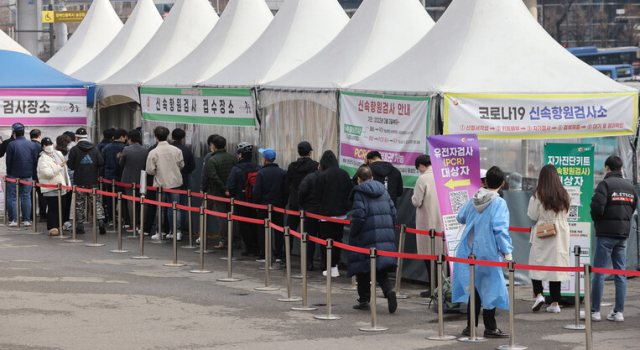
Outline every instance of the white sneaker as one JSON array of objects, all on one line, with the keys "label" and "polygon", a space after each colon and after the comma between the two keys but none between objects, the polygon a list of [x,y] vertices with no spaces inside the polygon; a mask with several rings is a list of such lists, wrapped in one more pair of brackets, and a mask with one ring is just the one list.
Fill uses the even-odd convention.
[{"label": "white sneaker", "polygon": [[143,234],[144,236],[148,236],[151,234],[148,232],[144,232]]},{"label": "white sneaker", "polygon": [[622,312],[615,312],[613,309],[607,317],[607,320],[617,322],[623,322],[624,320],[624,318]]},{"label": "white sneaker", "polygon": [[547,312],[552,313],[560,313],[561,311],[559,305],[554,306],[552,305],[546,308],[546,310]]},{"label": "white sneaker", "polygon": [[545,298],[542,296],[538,296],[540,297],[537,297],[532,307],[532,311],[537,312],[535,311],[539,311],[542,306],[545,302]]},{"label": "white sneaker", "polygon": [[158,233],[154,234],[151,238],[153,240],[159,240],[160,238],[159,234]]},{"label": "white sneaker", "polygon": [[23,221],[21,224],[22,227],[31,227],[32,225],[31,221]]},{"label": "white sneaker", "polygon": [[174,238],[173,237],[173,233],[171,232],[169,233],[165,236],[165,238],[170,239]]},{"label": "white sneaker", "polygon": [[199,236],[196,240],[196,244],[200,244],[200,239]]},{"label": "white sneaker", "polygon": [[123,227],[128,230],[129,228],[130,230],[131,226],[127,224],[124,224]]},{"label": "white sneaker", "polygon": [[[339,277],[340,275],[339,271],[337,266],[331,268],[331,276],[332,278]],[[327,270],[323,271],[323,276],[327,276]]]},{"label": "white sneaker", "polygon": [[8,225],[8,227],[17,227],[17,222],[15,221],[11,221]]},{"label": "white sneaker", "polygon": [[276,258],[275,262],[277,263],[281,263],[282,261],[282,259],[278,258]]},{"label": "white sneaker", "polygon": [[72,227],[72,226],[71,222],[68,222],[68,221],[63,224],[63,230],[65,231],[69,231]]},{"label": "white sneaker", "polygon": [[182,239],[182,233],[180,232],[177,233],[177,237],[176,239],[177,241],[181,241]]},{"label": "white sneaker", "polygon": [[[591,317],[592,321],[597,322],[601,321],[601,317],[600,312],[591,312]],[[585,311],[580,311],[580,319],[583,320],[585,319]]]}]

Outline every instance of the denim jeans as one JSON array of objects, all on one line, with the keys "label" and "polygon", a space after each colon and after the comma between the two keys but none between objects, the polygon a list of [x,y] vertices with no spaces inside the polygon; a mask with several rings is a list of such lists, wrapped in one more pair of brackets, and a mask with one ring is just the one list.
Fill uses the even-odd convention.
[{"label": "denim jeans", "polygon": [[[162,197],[161,201],[167,203],[171,203],[175,202],[176,204],[180,204],[180,194],[174,193],[162,192]],[[173,231],[173,215],[172,208],[157,207],[160,209],[166,209],[166,213],[168,218],[169,226],[169,230],[165,231]],[[182,230],[181,219],[180,211],[178,209],[177,216],[177,230]]]},{"label": "denim jeans", "polygon": [[[19,184],[21,212],[22,221],[31,221],[31,199],[32,185]],[[6,202],[8,218],[10,222],[18,220],[17,216],[16,189],[16,182],[7,182],[7,204]],[[17,179],[20,180],[32,182],[32,177]],[[9,178],[14,178],[10,176],[6,176]]]},{"label": "denim jeans", "polygon": [[[599,268],[606,268],[610,258],[614,269],[624,270],[626,261],[626,239],[621,239],[609,237],[596,237],[595,256],[594,254],[593,266]],[[601,302],[603,293],[604,282],[605,274],[594,273],[592,281],[592,293],[591,312],[600,311]],[[614,275],[615,289],[615,304],[614,311],[623,313],[626,294],[626,276]]]}]

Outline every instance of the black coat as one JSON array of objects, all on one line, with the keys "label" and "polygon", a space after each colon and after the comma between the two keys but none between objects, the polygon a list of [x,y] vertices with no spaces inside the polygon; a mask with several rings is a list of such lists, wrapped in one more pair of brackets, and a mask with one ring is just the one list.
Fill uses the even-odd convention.
[{"label": "black coat", "polygon": [[[378,162],[373,162],[367,165],[372,171],[373,175],[373,179],[383,184],[386,182],[386,188],[395,206],[397,206],[398,197],[400,197],[403,193],[403,180],[400,171],[391,164],[391,163],[383,161],[376,161]],[[357,175],[352,178],[354,185],[357,185]]]},{"label": "black coat", "polygon": [[74,184],[79,186],[90,185],[97,185],[98,183],[99,170],[104,164],[103,157],[95,145],[87,141],[80,141],[70,150],[67,165],[69,169],[74,170]]},{"label": "black coat", "polygon": [[186,146],[178,142],[174,142],[171,144],[175,147],[179,148],[182,152],[184,162],[184,166],[181,170],[182,180],[183,178],[183,185],[179,188],[185,190],[190,188],[189,183],[190,185],[189,176],[195,169],[196,167],[195,159],[191,150]]},{"label": "black coat", "polygon": [[309,174],[317,170],[319,163],[308,157],[302,157],[290,164],[287,171],[287,180],[290,185],[289,208],[292,210],[299,210],[298,195],[299,188],[303,179]]},{"label": "black coat", "polygon": [[321,172],[321,170],[317,170],[309,174],[303,179],[299,187],[298,198],[299,209],[301,209],[314,214],[319,214],[321,205],[321,200],[318,196],[317,191],[317,182],[318,176]]},{"label": "black coat", "polygon": [[236,200],[247,201],[245,193],[247,178],[250,173],[257,172],[261,167],[253,162],[249,159],[241,159],[238,164],[237,164],[232,168],[231,173],[227,181],[227,188],[231,196]]},{"label": "black coat", "polygon": [[630,221],[637,206],[638,197],[633,185],[622,177],[621,171],[614,171],[609,173],[605,176],[604,180],[599,183],[594,193],[591,204],[591,215],[594,225],[597,237],[628,238],[630,230]]},{"label": "black coat", "polygon": [[289,185],[286,181],[286,171],[282,169],[275,163],[267,163],[257,172],[256,180],[254,185],[253,194],[254,203],[266,205],[271,204],[276,207],[285,208],[289,195]]},{"label": "black coat", "polygon": [[321,172],[318,176],[316,189],[317,191],[316,197],[320,198],[321,203],[319,215],[330,217],[346,215],[350,209],[349,202],[349,195],[353,186],[347,172],[339,167],[337,159],[335,155],[332,151],[326,151],[321,158]]}]

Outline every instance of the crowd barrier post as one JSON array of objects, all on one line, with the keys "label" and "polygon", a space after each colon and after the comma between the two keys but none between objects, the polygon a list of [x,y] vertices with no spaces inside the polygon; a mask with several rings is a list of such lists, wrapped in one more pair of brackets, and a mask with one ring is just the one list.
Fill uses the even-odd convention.
[{"label": "crowd barrier post", "polygon": [[[360,328],[361,331],[372,332],[385,331],[389,329],[385,327],[381,327],[377,325],[376,308],[376,283],[377,285],[376,276],[376,260],[377,252],[376,248],[370,248],[370,275],[371,280],[370,287],[370,299],[371,321],[371,327],[364,327]],[[328,272],[329,275],[329,269]]]},{"label": "crowd barrier post", "polygon": [[[62,202],[62,189],[61,184],[57,184],[57,197],[58,209],[59,235],[53,238],[64,239],[69,238],[69,236],[65,236],[64,234],[64,230],[63,228],[64,224],[62,220],[62,209],[63,211]],[[35,216],[35,209],[37,207],[32,207],[34,208],[32,211],[34,214],[34,218],[32,218],[34,227],[34,234],[35,232],[36,223]],[[35,188],[35,182],[34,180],[34,184],[33,188]]]},{"label": "crowd barrier post", "polygon": [[[92,221],[93,219],[93,225],[92,229],[93,233],[93,243],[84,244],[86,245],[84,246],[91,247],[100,247],[106,245],[104,244],[98,244],[97,237],[97,203],[97,196],[96,189],[95,186],[92,190],[92,198],[93,212],[93,216]],[[85,209],[86,211],[86,206]]]},{"label": "crowd barrier post", "polygon": [[181,267],[187,265],[183,263],[178,263],[178,259],[177,236],[177,227],[178,217],[177,206],[176,208],[177,202],[172,202],[173,233],[173,259],[172,263],[167,263],[163,266],[174,267]]},{"label": "crowd barrier post", "polygon": [[[449,255],[448,254],[448,249],[446,241],[443,236],[442,242],[443,244],[443,249],[442,254],[445,256]],[[443,263],[443,276],[445,277],[449,275],[447,272],[449,267],[445,260]],[[444,234],[443,235],[444,237]]]},{"label": "crowd barrier post", "polygon": [[238,278],[233,278],[232,273],[232,263],[234,259],[233,256],[233,227],[232,210],[227,215],[227,238],[229,243],[227,245],[227,258],[226,256],[227,264],[227,271],[228,275],[227,278],[221,278],[217,281],[224,282],[238,282],[242,280]]},{"label": "crowd barrier post", "polygon": [[[215,252],[211,250],[208,250],[207,245],[208,220],[208,215],[205,211],[204,216],[204,222],[203,226],[201,226],[203,233],[202,235],[201,233],[201,243],[199,244],[203,245],[204,243],[204,249],[203,253],[206,254],[210,254]],[[208,208],[208,200],[206,196],[206,193],[204,193],[204,205],[205,209]]]},{"label": "crowd barrier post", "polygon": [[[204,269],[204,251],[205,249],[203,240],[203,238],[206,243],[206,233],[203,235],[201,235],[200,254],[200,262],[199,269],[197,270],[190,270],[191,273],[197,273],[201,274],[206,273],[211,273],[211,271],[207,270]],[[199,225],[201,229],[203,228],[205,219],[205,215],[204,211],[205,207],[203,206],[204,207],[200,207],[199,220]]]},{"label": "crowd barrier post", "polygon": [[[265,287],[258,287],[253,289],[260,291],[274,291],[280,288],[272,287],[270,285],[270,272],[271,254],[266,251],[268,246],[270,250],[270,244],[267,244],[271,238],[271,229],[269,225],[270,220],[266,218],[264,222],[265,238]],[[271,205],[268,206],[271,207]]]},{"label": "crowd barrier post", "polygon": [[[469,326],[470,336],[466,337],[458,338],[459,341],[464,342],[480,342],[488,340],[483,337],[478,337],[476,334],[476,323],[475,304],[476,300],[475,295],[476,292],[475,287],[475,264],[469,264],[470,278],[470,283],[469,314]],[[471,255],[467,258],[474,260],[476,256]]]},{"label": "crowd barrier post", "polygon": [[[32,192],[31,196],[32,200],[32,220],[33,234],[37,234],[37,224],[38,220],[35,218],[37,217],[36,212],[38,207],[37,204],[37,200],[36,195],[37,197],[36,186],[36,181],[32,180]],[[58,184],[58,188],[60,188],[60,184]],[[59,233],[62,234],[62,232]]]},{"label": "crowd barrier post", "polygon": [[76,200],[77,192],[76,187],[77,186],[73,185],[72,190],[72,198],[71,209],[73,214],[72,223],[72,235],[70,240],[66,240],[65,242],[72,243],[79,243],[84,241],[82,240],[77,239],[76,233]]},{"label": "crowd barrier post", "polygon": [[[189,244],[185,246],[180,247],[186,249],[194,249],[197,247],[193,245],[193,233],[192,216],[192,212],[188,211],[188,221],[189,233],[188,231],[189,237]],[[191,191],[189,188],[187,191],[187,206],[191,208],[192,202],[192,196]]]},{"label": "crowd barrier post", "polygon": [[[300,210],[300,220],[299,229],[301,233],[305,232],[305,228],[306,214],[304,210]],[[302,279],[302,270],[300,275],[293,275],[292,278],[298,279]],[[306,251],[305,254],[305,266],[302,265],[302,260],[301,263],[301,269],[305,269],[306,271]],[[302,250],[301,252],[301,258],[302,256]],[[301,246],[301,250],[303,249]],[[306,249],[306,248],[307,247],[303,248]],[[310,258],[313,259],[313,257]]]},{"label": "crowd barrier post", "polygon": [[[133,232],[131,236],[127,236],[124,238],[131,239],[135,239],[137,238],[136,231],[136,223],[137,219],[136,214],[136,203],[134,199],[132,202],[132,217],[130,218],[131,222],[132,223],[130,223],[133,228]],[[132,197],[136,198],[136,185],[134,182],[132,185]],[[127,204],[127,212],[128,210],[128,202]],[[141,215],[143,215],[142,212]]]},{"label": "crowd barrier post", "polygon": [[[580,272],[575,272],[575,307],[575,323],[567,325],[563,327],[564,329],[575,330],[584,330],[586,326],[580,324]],[[580,261],[581,247],[577,245],[574,248],[575,263],[575,267],[580,267]],[[590,318],[589,312],[590,310],[590,304],[585,304],[585,319]]]},{"label": "crowd barrier post", "polygon": [[[220,259],[225,261],[231,259],[235,261],[242,260],[242,258],[233,256],[233,244],[229,242],[233,242],[234,222],[232,216],[234,212],[234,198],[229,199],[231,202],[230,211],[227,215],[227,243],[228,241],[227,248],[228,252],[227,256],[220,257]],[[221,237],[222,232],[220,232]]]},{"label": "crowd barrier post", "polygon": [[101,177],[99,177],[99,191],[101,191],[102,193],[103,189],[103,178]]},{"label": "crowd barrier post", "polygon": [[[268,234],[266,244],[268,247],[268,249],[265,249],[265,259],[268,254],[269,258],[266,261],[270,262],[269,263],[265,268],[269,267],[267,268],[273,269],[273,256],[272,247],[273,231],[270,227],[268,230]],[[268,216],[269,222],[273,222],[272,216],[273,210],[273,206],[272,204],[268,204]]]},{"label": "crowd barrier post", "polygon": [[[434,293],[435,289],[435,282],[436,278],[433,277],[436,275],[436,264],[434,260],[430,260],[430,277],[429,275],[430,282],[430,290],[432,294]],[[431,254],[435,255],[435,232],[437,232],[433,229],[430,229],[429,232],[430,244]]]},{"label": "crowd barrier post", "polygon": [[502,345],[497,347],[496,350],[524,350],[529,349],[525,346],[515,344],[515,283],[514,278],[515,272],[514,265],[515,261],[508,261],[509,279],[509,345]]},{"label": "crowd barrier post", "polygon": [[[410,295],[401,293],[401,285],[403,262],[403,258],[398,258],[396,273],[395,287],[396,295],[396,299],[406,299],[410,297]],[[406,234],[406,225],[402,223],[401,227],[399,239],[398,250],[399,253],[404,253],[405,240]]]},{"label": "crowd barrier post", "polygon": [[144,202],[145,198],[145,194],[144,192],[143,194],[141,189],[140,202],[140,227],[141,231],[139,237],[140,242],[139,245],[139,255],[137,256],[132,256],[131,259],[149,259],[149,257],[144,255],[144,233],[143,235],[144,227],[144,212],[145,204]]},{"label": "crowd barrier post", "polygon": [[357,291],[356,277],[354,276],[352,276],[351,281],[351,285],[346,287],[342,287],[341,289],[343,290],[350,291]]},{"label": "crowd barrier post", "polygon": [[3,212],[3,225],[7,227],[7,186],[6,176],[2,178],[3,182],[4,201],[3,203],[5,204]]},{"label": "crowd barrier post", "polygon": [[[126,253],[130,251],[126,250],[122,250],[122,228],[123,227],[122,222],[122,193],[118,191],[117,196],[117,211],[119,214],[117,217],[117,241],[118,247],[116,250],[112,250],[109,252],[116,253]],[[116,220],[114,216],[114,225],[116,225]],[[114,180],[114,184],[115,186],[115,182]]]},{"label": "crowd barrier post", "polygon": [[[326,250],[326,260],[327,264],[326,269],[327,273],[326,280],[327,278],[326,291],[326,299],[327,315],[317,315],[313,317],[321,320],[337,320],[342,318],[341,316],[333,315],[332,312],[332,303],[331,299],[332,283],[331,269],[332,265],[331,258],[331,252],[333,248],[333,239],[327,239]],[[373,293],[376,290],[372,290]]]},{"label": "crowd barrier post", "polygon": [[584,273],[583,277],[584,279],[585,299],[584,297],[585,305],[585,316],[586,350],[593,350],[592,322],[590,315],[591,314],[586,311],[590,311],[591,299],[591,267],[588,263],[584,265]]},{"label": "crowd barrier post", "polygon": [[[443,312],[444,314],[443,305],[443,297],[438,302],[438,335],[429,337],[426,339],[433,340],[453,340],[457,337],[450,335],[444,335],[444,327]],[[440,253],[437,257],[437,264],[438,292],[438,296],[444,295],[442,290],[443,282],[443,275],[444,255]]]},{"label": "crowd barrier post", "polygon": [[308,234],[303,231],[301,241],[301,262],[302,284],[302,303],[301,307],[292,307],[291,310],[298,311],[313,311],[318,309],[315,307],[309,307],[307,301],[307,254],[306,249],[308,242]]},{"label": "crowd barrier post", "polygon": [[[158,204],[157,209],[157,231],[158,239],[156,240],[151,240],[151,243],[156,244],[164,244],[169,242],[165,240],[164,239],[162,229],[162,223],[164,207]],[[161,203],[163,202],[162,199],[162,188],[158,186],[157,191],[157,201]]]},{"label": "crowd barrier post", "polygon": [[292,297],[291,266],[290,241],[291,236],[289,227],[284,227],[285,249],[286,270],[287,286],[287,298],[281,298],[277,301],[284,302],[295,302],[303,300],[298,297]]}]

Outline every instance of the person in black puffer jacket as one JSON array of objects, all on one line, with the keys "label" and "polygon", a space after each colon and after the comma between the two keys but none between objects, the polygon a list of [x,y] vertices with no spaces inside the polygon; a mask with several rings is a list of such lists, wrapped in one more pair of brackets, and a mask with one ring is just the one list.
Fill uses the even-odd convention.
[{"label": "person in black puffer jacket", "polygon": [[[307,175],[317,170],[319,163],[315,161],[311,158],[313,150],[311,145],[308,141],[303,141],[298,144],[298,153],[300,157],[289,165],[287,171],[287,181],[290,185],[289,210],[297,211],[300,209],[298,201],[298,194],[301,183]],[[292,230],[298,230],[300,221],[300,217],[296,215],[288,215],[287,224]]]},{"label": "person in black puffer jacket", "polygon": [[[373,180],[373,175],[370,167],[360,167],[356,173],[359,185],[354,188],[349,197],[353,202],[353,206],[349,244],[361,248],[374,248],[378,250],[392,252],[396,252],[395,239],[396,207],[382,184]],[[369,310],[371,275],[370,261],[368,255],[350,251],[348,257],[348,276],[356,276],[359,298],[359,304],[355,305],[355,309]],[[397,266],[396,258],[383,256],[376,256],[376,279],[388,301],[389,313],[395,313],[397,306],[396,296],[387,273],[394,270]]]},{"label": "person in black puffer jacket", "polygon": [[[403,182],[402,175],[399,170],[390,163],[382,159],[382,155],[377,151],[371,151],[367,153],[365,164],[361,166],[368,166],[371,170],[373,174],[373,179],[383,184],[387,190],[395,206],[397,207],[398,198],[403,194]],[[352,178],[353,185],[357,185],[357,175]]]},{"label": "person in black puffer jacket", "polygon": [[[298,198],[299,209],[312,214],[319,214],[321,202],[321,200],[317,195],[317,179],[322,170],[319,169],[307,175],[302,181],[299,187]],[[306,215],[304,231],[311,236],[317,237],[319,229],[319,220]],[[313,263],[316,245],[314,242],[309,241],[307,244],[307,271],[314,271],[314,267]]]}]

